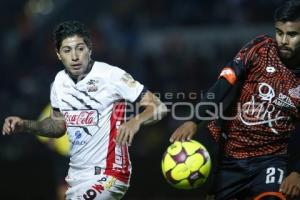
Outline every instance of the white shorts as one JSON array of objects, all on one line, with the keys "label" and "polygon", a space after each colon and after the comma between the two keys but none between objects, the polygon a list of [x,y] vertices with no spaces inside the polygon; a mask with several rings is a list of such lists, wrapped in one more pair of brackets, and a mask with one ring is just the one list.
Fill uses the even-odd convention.
[{"label": "white shorts", "polygon": [[73,186],[68,188],[67,192],[66,193],[66,200],[118,200],[122,198],[125,194],[129,186],[122,182],[111,176],[103,175],[98,175],[86,180],[81,180],[80,183],[76,184]]}]

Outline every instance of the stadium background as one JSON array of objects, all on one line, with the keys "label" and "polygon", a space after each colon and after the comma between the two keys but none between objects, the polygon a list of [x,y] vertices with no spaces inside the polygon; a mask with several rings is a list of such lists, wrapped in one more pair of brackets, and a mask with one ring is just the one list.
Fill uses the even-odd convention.
[{"label": "stadium background", "polygon": [[[245,42],[259,34],[266,33],[273,34],[273,9],[283,0],[271,0],[267,1],[253,0],[159,0],[90,0],[82,1],[60,0],[2,0],[0,16],[1,25],[0,42],[1,88],[0,92],[1,110],[0,115],[1,123],[7,115],[17,115],[35,120],[49,101],[49,87],[57,71],[63,69],[56,58],[52,41],[52,31],[56,24],[65,20],[81,20],[92,30],[93,44],[93,58],[125,69],[152,91],[160,95],[163,101],[173,103],[184,101],[195,103],[201,98],[204,92],[215,80],[222,66],[228,62]],[[55,194],[57,184],[64,175],[66,159],[38,141],[35,136],[17,135],[6,137],[0,135],[0,200],[56,200]],[[163,178],[160,169],[160,163],[163,152],[169,144],[169,136],[182,121],[174,120],[170,115],[156,125],[145,127],[136,135],[133,145],[130,149],[133,166],[133,173],[131,186],[124,199],[129,200],[137,200],[202,199],[206,190],[181,191],[171,188]],[[176,114],[183,117],[189,114],[185,107],[177,107]],[[215,148],[208,141],[203,141],[213,153]]]}]

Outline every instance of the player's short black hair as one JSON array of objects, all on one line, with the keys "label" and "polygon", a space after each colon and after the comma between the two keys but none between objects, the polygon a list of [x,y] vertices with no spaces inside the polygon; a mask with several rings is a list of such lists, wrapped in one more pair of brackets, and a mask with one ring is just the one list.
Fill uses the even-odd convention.
[{"label": "player's short black hair", "polygon": [[300,21],[300,0],[288,0],[290,1],[285,1],[281,6],[277,8],[275,12],[274,17],[275,22],[281,21],[279,22],[296,21]]},{"label": "player's short black hair", "polygon": [[59,50],[61,46],[63,40],[67,38],[67,37],[71,37],[76,35],[83,38],[84,42],[85,42],[89,49],[91,49],[92,45],[90,33],[86,26],[82,23],[77,21],[66,21],[57,25],[53,33],[54,40],[55,46],[56,49]]}]

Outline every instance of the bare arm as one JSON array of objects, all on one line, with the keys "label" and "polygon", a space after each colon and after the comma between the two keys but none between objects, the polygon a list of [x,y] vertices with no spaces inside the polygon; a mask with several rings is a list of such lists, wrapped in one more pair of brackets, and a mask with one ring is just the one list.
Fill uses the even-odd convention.
[{"label": "bare arm", "polygon": [[65,123],[63,117],[60,112],[56,111],[52,111],[52,115],[51,116],[40,121],[30,120],[26,120],[19,117],[12,116],[5,119],[5,123],[4,123],[2,131],[3,135],[10,135],[14,133],[22,132],[26,132],[31,133],[37,135],[54,138],[57,138],[63,136],[66,130]]},{"label": "bare arm", "polygon": [[168,110],[167,109],[166,105],[160,101],[161,100],[152,93],[148,91],[143,97],[140,102],[139,102],[142,107],[145,107],[144,111],[141,113],[135,116],[135,119],[138,120],[141,125],[145,125],[152,124],[160,120],[165,116],[166,116]]},{"label": "bare arm", "polygon": [[145,109],[139,114],[132,118],[126,123],[122,124],[118,130],[118,134],[116,138],[116,142],[123,145],[127,143],[131,145],[134,136],[138,131],[141,125],[146,125],[154,123],[160,120],[166,115],[168,110],[167,109],[166,105],[161,102],[159,98],[158,98],[152,93],[148,91],[142,98],[140,102],[139,102],[141,106],[145,107]]},{"label": "bare arm", "polygon": [[66,130],[65,122],[63,117],[60,112],[52,110],[52,112],[51,116],[40,121],[28,120],[24,120],[24,131],[27,132],[34,133],[32,134],[53,138],[57,138],[63,136]]}]

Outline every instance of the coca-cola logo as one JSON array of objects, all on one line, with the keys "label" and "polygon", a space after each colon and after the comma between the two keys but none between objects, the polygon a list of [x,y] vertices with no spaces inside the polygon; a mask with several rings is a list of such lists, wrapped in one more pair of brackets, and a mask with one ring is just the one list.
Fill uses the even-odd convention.
[{"label": "coca-cola logo", "polygon": [[79,110],[77,111],[64,111],[64,116],[67,126],[90,126],[97,125],[98,119],[97,111],[95,110]]}]

